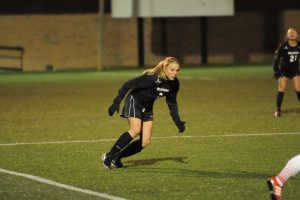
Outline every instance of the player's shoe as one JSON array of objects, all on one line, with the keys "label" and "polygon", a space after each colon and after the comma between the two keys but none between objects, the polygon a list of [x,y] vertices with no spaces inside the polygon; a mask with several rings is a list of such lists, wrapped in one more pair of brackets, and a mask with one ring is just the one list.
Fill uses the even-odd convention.
[{"label": "player's shoe", "polygon": [[112,157],[108,155],[107,154],[106,152],[105,155],[104,153],[101,157],[102,162],[103,160],[103,166],[107,169],[111,169],[112,159]]},{"label": "player's shoe", "polygon": [[270,191],[271,196],[271,200],[282,200],[282,196],[281,195],[282,191],[282,187],[278,182],[276,177],[273,177],[267,181],[268,186]]},{"label": "player's shoe", "polygon": [[113,159],[112,161],[112,165],[113,165],[117,168],[122,168],[123,166],[123,165],[120,159]]},{"label": "player's shoe", "polygon": [[279,109],[277,109],[274,114],[275,117],[281,117],[282,115],[281,110]]}]

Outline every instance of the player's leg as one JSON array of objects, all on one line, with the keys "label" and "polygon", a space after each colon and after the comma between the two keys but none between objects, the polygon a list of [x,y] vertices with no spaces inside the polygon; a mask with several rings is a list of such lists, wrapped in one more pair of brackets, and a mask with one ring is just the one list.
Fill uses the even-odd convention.
[{"label": "player's leg", "polygon": [[300,171],[300,154],[299,154],[288,161],[286,165],[278,175],[277,177],[280,181],[282,184],[282,186],[286,182],[292,177],[299,173]]},{"label": "player's leg", "polygon": [[139,139],[132,142],[123,150],[120,153],[116,158],[112,160],[112,164],[116,166],[118,168],[122,168],[123,166],[123,164],[121,160],[123,158],[131,156],[138,153],[143,149],[142,145],[142,141],[141,137],[142,137],[141,135]]},{"label": "player's leg", "polygon": [[292,82],[293,80],[294,89],[295,89],[298,100],[300,103],[300,76],[295,76],[294,78],[293,76]]},{"label": "player's leg", "polygon": [[292,177],[299,173],[300,171],[300,154],[299,154],[288,161],[286,165],[278,175],[268,180],[268,184],[271,194],[271,198],[275,200],[279,200],[283,199],[281,197],[282,188],[287,181]]},{"label": "player's leg", "polygon": [[144,148],[148,146],[151,142],[152,131],[153,125],[153,121],[146,121],[148,122],[143,122],[143,130],[142,143],[142,147]]},{"label": "player's leg", "polygon": [[137,136],[140,133],[141,129],[142,123],[141,119],[132,117],[129,117],[128,119],[130,127],[128,131],[122,134],[112,147],[110,151],[102,156],[103,163],[106,168],[110,168],[113,159],[118,156],[117,154],[121,152],[121,150],[125,148],[128,144],[129,145],[133,138]]},{"label": "player's leg", "polygon": [[285,89],[286,91],[288,80],[288,78],[284,76],[283,76],[278,79],[278,90],[276,98],[276,110],[275,115],[276,117],[280,117],[281,115],[281,108],[283,100]]},{"label": "player's leg", "polygon": [[112,148],[107,154],[113,157],[128,145],[131,141],[134,138],[140,133],[141,129],[142,123],[141,119],[132,117],[130,117],[128,118],[129,126],[130,126],[129,130],[121,135]]},{"label": "player's leg", "polygon": [[108,153],[102,155],[102,158],[104,166],[109,169],[112,163],[113,159],[115,159],[125,147],[129,145],[133,138],[137,136],[141,131],[142,121],[142,114],[140,108],[135,104],[135,100],[133,96],[129,94],[126,98],[121,116],[128,119],[129,126],[129,130],[121,135]]},{"label": "player's leg", "polygon": [[152,129],[153,125],[153,121],[146,121],[148,122],[143,122],[142,129],[142,131],[139,139],[134,141],[123,150],[120,154],[117,159],[113,160],[113,165],[114,163],[117,168],[123,167],[123,165],[121,161],[122,158],[128,157],[138,153],[142,151],[145,147],[149,145],[151,141]]},{"label": "player's leg", "polygon": [[120,158],[128,157],[135,154],[139,152],[144,148],[149,145],[151,141],[152,129],[153,125],[153,121],[146,121],[148,122],[143,122],[142,131],[139,139],[133,142],[124,150],[120,156]]}]

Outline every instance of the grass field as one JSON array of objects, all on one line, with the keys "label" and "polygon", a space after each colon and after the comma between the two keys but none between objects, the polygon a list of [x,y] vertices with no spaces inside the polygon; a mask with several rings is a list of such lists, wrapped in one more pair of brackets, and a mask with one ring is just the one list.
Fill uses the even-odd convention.
[{"label": "grass field", "polygon": [[[235,67],[189,68],[183,68],[179,77],[181,85],[178,100],[182,120],[187,121],[185,134],[179,134],[171,119],[164,99],[158,100],[155,105],[154,127],[152,144],[140,154],[124,159],[125,168],[121,169],[105,170],[99,160],[99,156],[110,149],[116,138],[128,128],[126,120],[116,115],[110,118],[107,114],[107,109],[122,83],[127,80],[141,74],[142,70],[90,72],[22,73],[0,73],[0,169],[32,175],[74,187],[111,195],[113,199],[122,198],[135,200],[146,199],[206,199],[228,199],[258,200],[270,199],[266,183],[267,178],[276,174],[281,170],[289,159],[300,152],[300,132],[299,127],[300,105],[291,86],[287,90],[283,105],[283,118],[274,118],[276,81],[272,79],[272,68],[265,66],[233,66]],[[0,176],[0,199],[14,200],[19,199],[61,199],[103,199],[100,197],[47,184],[1,171]],[[290,180],[286,185],[283,192],[284,199],[300,199],[300,175]]]}]

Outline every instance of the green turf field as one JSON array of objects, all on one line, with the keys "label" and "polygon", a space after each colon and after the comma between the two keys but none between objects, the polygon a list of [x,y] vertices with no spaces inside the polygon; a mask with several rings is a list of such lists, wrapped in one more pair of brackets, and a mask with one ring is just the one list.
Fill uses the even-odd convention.
[{"label": "green turf field", "polygon": [[[164,98],[157,101],[155,105],[154,127],[152,144],[140,154],[123,160],[127,167],[122,169],[104,170],[98,156],[110,149],[116,138],[128,128],[126,120],[116,115],[108,117],[107,109],[122,83],[127,80],[141,74],[142,70],[129,70],[94,72],[17,73],[0,73],[0,168],[7,170],[36,176],[63,184],[100,193],[105,193],[117,197],[134,200],[149,199],[192,199],[210,200],[228,199],[258,200],[270,199],[266,183],[267,178],[278,173],[289,159],[300,152],[300,105],[290,84],[283,103],[283,118],[274,118],[276,82],[272,77],[272,68],[265,66],[190,68],[183,68],[179,77],[181,86],[178,96],[179,109],[182,119],[187,122],[185,134],[179,134],[172,121]],[[45,200],[56,199],[64,200],[75,199],[103,199],[96,196],[43,183],[28,178],[0,172],[0,199],[10,200],[21,199],[41,199]],[[283,192],[284,199],[300,199],[300,174],[287,183]]]}]

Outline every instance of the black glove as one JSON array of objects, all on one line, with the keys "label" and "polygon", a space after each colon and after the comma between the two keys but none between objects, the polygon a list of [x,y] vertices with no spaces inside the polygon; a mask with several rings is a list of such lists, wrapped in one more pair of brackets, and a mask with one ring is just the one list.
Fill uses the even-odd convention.
[{"label": "black glove", "polygon": [[281,77],[281,73],[279,71],[275,71],[273,77],[274,75],[274,77],[276,80],[280,78]]},{"label": "black glove", "polygon": [[187,123],[182,121],[178,120],[180,121],[175,121],[175,123],[180,133],[183,133],[185,130],[185,123]]},{"label": "black glove", "polygon": [[117,111],[118,114],[119,112],[119,105],[114,103],[108,108],[108,112],[109,116],[111,116]]}]

